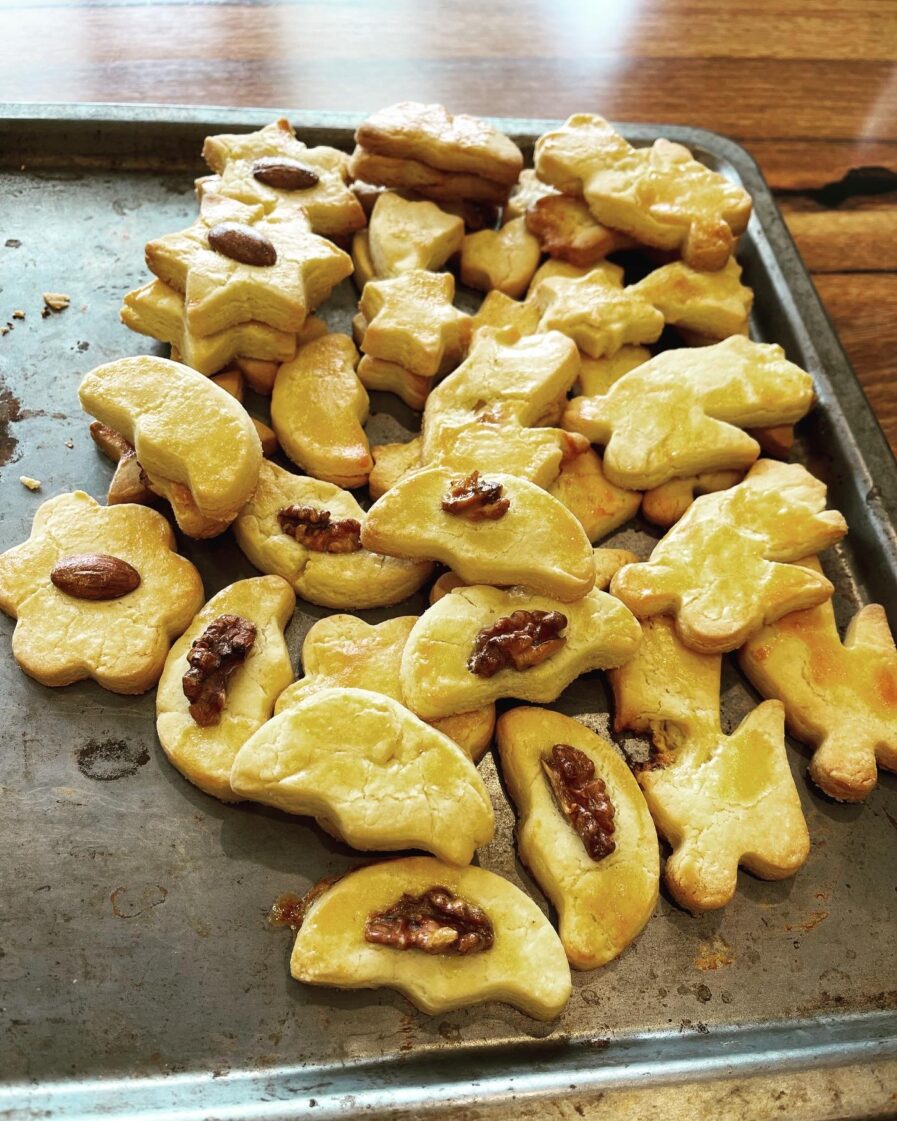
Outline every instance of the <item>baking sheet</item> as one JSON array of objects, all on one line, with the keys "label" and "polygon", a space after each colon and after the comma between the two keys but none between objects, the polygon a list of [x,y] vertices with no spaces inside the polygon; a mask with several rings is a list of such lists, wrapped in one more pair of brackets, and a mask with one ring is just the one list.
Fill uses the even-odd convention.
[{"label": "baking sheet", "polygon": [[[621,959],[596,972],[574,974],[574,994],[562,1018],[546,1026],[498,1003],[429,1018],[392,991],[346,992],[301,986],[288,977],[291,934],[265,921],[272,899],[366,860],[303,820],[255,805],[224,806],[190,786],[165,760],[154,735],[153,697],[117,697],[90,683],[49,691],[22,675],[7,651],[13,621],[0,616],[0,865],[3,887],[0,909],[0,1116],[238,1118],[377,1116],[594,1116],[693,1115],[701,1095],[712,1095],[715,1116],[788,1117],[887,1117],[897,1091],[897,861],[897,779],[887,774],[864,806],[835,805],[806,783],[807,750],[792,742],[788,750],[811,832],[813,854],[794,879],[769,884],[741,872],[736,897],[726,910],[693,919],[662,895],[655,918]],[[0,321],[13,327],[0,341],[0,551],[24,539],[41,500],[77,486],[102,499],[112,467],[94,448],[75,394],[82,374],[103,361],[160,348],[118,323],[120,295],[146,280],[144,241],[190,223],[197,212],[191,185],[205,134],[260,127],[277,112],[118,107],[0,107]],[[897,624],[896,463],[844,357],[760,175],[743,149],[708,132],[664,127],[663,132],[746,185],[756,209],[739,256],[756,297],[752,337],[777,342],[817,380],[820,405],[800,426],[799,457],[829,485],[829,502],[847,516],[851,535],[825,557],[842,625],[862,602],[881,601]],[[480,766],[497,808],[497,835],[478,860],[545,901],[514,856],[514,819],[490,756]],[[254,572],[228,534],[211,542],[180,542],[202,573],[207,595]],[[557,704],[565,713],[589,713],[606,730],[610,696],[603,676],[593,673],[574,683]],[[414,414],[388,395],[371,395],[373,437],[398,440],[415,426]],[[306,141],[350,146],[353,118],[289,114]],[[722,703],[724,729],[731,730],[758,700],[733,665],[726,662]],[[646,555],[659,532],[637,521],[605,541]],[[347,331],[356,293],[347,281],[322,312],[333,328]],[[295,665],[307,628],[328,611],[301,603],[287,636]],[[526,150],[549,122],[501,122]],[[392,609],[359,613],[369,621],[424,609],[422,595]],[[44,291],[69,293],[68,310],[41,318]],[[628,138],[645,143],[660,133],[653,126],[625,126]],[[19,475],[41,479],[41,493],[24,490]],[[250,409],[264,415],[265,402],[249,396]]]}]

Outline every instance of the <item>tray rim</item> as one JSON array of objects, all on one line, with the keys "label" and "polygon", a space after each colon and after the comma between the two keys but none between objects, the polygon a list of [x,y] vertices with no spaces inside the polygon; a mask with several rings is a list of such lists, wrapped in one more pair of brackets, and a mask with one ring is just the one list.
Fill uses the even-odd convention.
[{"label": "tray rim", "polygon": [[[802,1072],[818,1068],[875,1069],[879,1063],[889,1067],[897,1055],[897,1011],[854,1012],[715,1029],[711,1037],[667,1031],[614,1040],[613,1052],[588,1069],[557,1062],[557,1056],[588,1052],[590,1046],[561,1038],[544,1046],[536,1040],[518,1040],[513,1047],[475,1048],[443,1057],[437,1053],[329,1066],[237,1070],[220,1078],[200,1070],[157,1078],[60,1079],[46,1083],[47,1097],[34,1084],[10,1083],[0,1087],[0,1110],[23,1111],[45,1104],[56,1117],[132,1117],[139,1102],[141,1116],[200,1120],[214,1107],[215,1116],[244,1116],[232,1110],[251,1108],[254,1118],[292,1117],[306,1110],[317,1118],[345,1116],[346,1101],[369,1116],[394,1116],[397,1109],[413,1108],[427,1114],[471,1104],[495,1110],[494,1117],[513,1117],[516,1092],[537,1096],[570,1093],[570,1077],[576,1072],[578,1093],[629,1089],[641,1081],[645,1096],[677,1082],[709,1082],[764,1073],[774,1056],[777,1071]],[[691,126],[614,122],[630,139],[645,142],[663,134],[705,151],[731,165],[755,199],[752,220],[763,232],[755,242],[767,269],[782,282],[778,289],[802,335],[801,344],[816,357],[834,391],[834,406],[853,433],[857,413],[868,430],[843,452],[866,484],[878,543],[897,569],[897,460],[867,399],[757,163],[744,147],[721,134]],[[275,116],[286,116],[299,130],[354,129],[365,112],[98,102],[82,103],[0,102],[0,130],[8,123],[177,125],[246,128],[266,124]],[[486,117],[510,135],[528,139],[559,124],[559,120]],[[411,1101],[402,1090],[401,1071],[418,1078],[417,1088],[429,1096]],[[466,1077],[439,1081],[442,1066],[465,1058]],[[314,1092],[315,1108],[296,1099],[305,1089]],[[797,1031],[803,1042],[788,1047],[783,1037]],[[267,1096],[264,1110],[254,1092],[263,1082]],[[323,1077],[333,1085],[328,1092],[318,1079]],[[241,1085],[245,1092],[227,1097]],[[603,1116],[612,1102],[602,1102]]]}]

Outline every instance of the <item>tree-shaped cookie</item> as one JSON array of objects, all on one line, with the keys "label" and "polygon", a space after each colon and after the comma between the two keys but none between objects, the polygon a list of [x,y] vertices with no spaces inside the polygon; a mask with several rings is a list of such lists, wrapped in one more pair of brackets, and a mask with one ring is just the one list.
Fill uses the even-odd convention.
[{"label": "tree-shaped cookie", "polygon": [[714,346],[667,351],[636,367],[612,384],[604,396],[575,398],[564,412],[563,425],[586,436],[594,443],[604,445],[604,469],[611,482],[632,489],[651,489],[673,478],[704,472],[748,467],[760,453],[759,443],[741,429],[754,426],[793,424],[807,413],[814,399],[811,375],[786,360],[781,347],[733,336]]},{"label": "tree-shaped cookie", "polygon": [[675,526],[658,543],[647,562],[626,566],[615,575],[610,588],[641,619],[663,614],[675,615],[677,634],[688,647],[706,654],[735,650],[766,622],[772,622],[793,611],[815,606],[830,599],[834,586],[819,573],[795,562],[838,541],[848,529],[839,511],[825,511],[826,486],[799,465],[760,459],[740,484],[727,490],[699,497]]},{"label": "tree-shaped cookie", "polygon": [[[275,711],[279,712],[298,703],[306,697],[325,688],[349,686],[383,694],[404,703],[400,673],[403,650],[418,616],[400,616],[372,625],[352,615],[336,614],[320,620],[312,626],[305,638],[302,651],[304,676],[284,690],[277,699]],[[495,706],[490,704],[432,722],[435,727],[453,740],[477,763],[491,742],[495,719]]]},{"label": "tree-shaped cookie", "polygon": [[723,267],[731,254],[736,237],[745,230],[751,211],[751,199],[742,187],[695,160],[687,148],[660,138],[650,148],[634,148],[605,120],[597,115],[575,114],[560,128],[546,133],[536,142],[535,163],[538,176],[564,193],[584,197],[597,221],[634,237],[639,243],[669,250],[679,250],[686,263],[694,268],[713,271]]},{"label": "tree-shaped cookie", "polygon": [[615,728],[651,733],[657,753],[652,763],[637,774],[657,828],[674,849],[665,866],[665,881],[676,901],[695,914],[727,905],[735,892],[739,864],[765,880],[790,877],[807,859],[810,840],[784,746],[784,709],[778,701],[767,701],[750,712],[731,736],[722,732],[719,716],[720,656],[695,653],[680,642],[670,620],[662,617],[645,622],[641,644],[633,659],[610,673],[616,701]]},{"label": "tree-shaped cookie", "polygon": [[[875,604],[866,605],[853,617],[842,643],[836,624],[833,606],[831,600],[809,610],[792,612],[756,633],[739,652],[739,664],[763,696],[778,698],[784,705],[787,723],[792,735],[815,748],[809,769],[810,778],[826,793],[839,801],[861,802],[877,784],[877,766],[897,772],[897,653],[884,608]],[[821,567],[813,556],[799,562],[805,567],[821,573]]]}]

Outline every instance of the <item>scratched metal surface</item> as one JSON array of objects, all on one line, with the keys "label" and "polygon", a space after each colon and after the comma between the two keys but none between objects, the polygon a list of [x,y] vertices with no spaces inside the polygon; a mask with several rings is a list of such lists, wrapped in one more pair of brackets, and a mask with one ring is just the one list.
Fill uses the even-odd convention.
[{"label": "scratched metal surface", "polygon": [[[12,621],[0,618],[0,1018],[0,1112],[15,1118],[34,1110],[65,1117],[150,1116],[416,1116],[463,1107],[465,1117],[522,1115],[516,1096],[550,1095],[558,1116],[589,1115],[599,1093],[603,1117],[628,1116],[626,1101],[646,1102],[668,1083],[747,1078],[775,1067],[785,1088],[808,1067],[853,1064],[821,1073],[811,1095],[795,1093],[789,1117],[819,1116],[853,1085],[837,1117],[880,1116],[895,1079],[897,980],[893,951],[897,917],[897,780],[885,774],[865,806],[838,806],[807,785],[805,749],[791,742],[789,753],[812,835],[812,855],[796,878],[771,884],[741,873],[736,898],[724,911],[693,919],[662,896],[654,919],[622,958],[599,971],[574,975],[574,994],[562,1018],[546,1026],[498,1003],[428,1019],[391,991],[349,992],[301,987],[288,976],[289,933],[265,922],[272,899],[363,860],[308,822],[253,805],[225,806],[195,790],[166,763],[154,736],[153,697],[119,698],[89,683],[49,691],[20,673],[8,652]],[[147,238],[189,224],[197,208],[190,188],[204,134],[265,123],[272,113],[85,107],[30,121],[20,106],[0,121],[0,321],[13,327],[0,341],[0,551],[24,539],[41,500],[77,486],[102,499],[112,470],[92,445],[75,393],[82,374],[100,362],[153,348],[117,322],[120,295],[146,279],[142,248]],[[818,378],[821,405],[802,425],[800,455],[830,486],[830,502],[846,512],[852,535],[826,559],[841,623],[870,598],[884,603],[896,622],[894,525],[896,468],[752,162],[738,147],[704,132],[665,129],[747,184],[757,208],[741,254],[757,299],[753,336],[776,341]],[[496,806],[498,829],[479,861],[544,899],[514,857],[513,817],[490,756],[481,765]],[[202,572],[207,594],[254,572],[228,534],[211,542],[180,542]],[[606,729],[610,693],[599,674],[577,681],[557,703],[564,712],[589,713]],[[370,428],[376,438],[400,438],[414,427],[413,413],[375,394]],[[757,702],[736,668],[725,666],[722,706],[727,731]],[[306,138],[347,145],[351,132],[345,122],[306,117]],[[332,326],[347,331],[355,296],[347,282],[323,311]],[[287,635],[295,665],[307,627],[326,611],[301,604]],[[646,555],[658,534],[635,522],[610,539]],[[765,1116],[756,1079],[738,1084],[745,1116]],[[68,310],[41,318],[45,290],[70,294]],[[510,131],[530,141],[543,123],[510,122]],[[41,479],[41,493],[24,490],[19,475]],[[628,135],[648,141],[656,130],[634,125]],[[421,610],[420,597],[392,613]],[[363,612],[371,622],[390,612]]]}]

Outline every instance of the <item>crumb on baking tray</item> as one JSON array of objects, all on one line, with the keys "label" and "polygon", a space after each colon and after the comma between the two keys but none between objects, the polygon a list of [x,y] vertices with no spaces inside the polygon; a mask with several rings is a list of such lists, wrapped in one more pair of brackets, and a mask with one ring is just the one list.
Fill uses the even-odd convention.
[{"label": "crumb on baking tray", "polygon": [[31,477],[23,475],[20,479],[21,484],[31,491],[36,491],[40,489],[42,485],[41,481]]},{"label": "crumb on baking tray", "polygon": [[70,298],[67,294],[46,292],[43,293],[44,307],[42,311],[42,317],[47,318],[51,313],[61,311],[67,308],[70,303]]},{"label": "crumb on baking tray", "polygon": [[25,310],[17,309],[12,312],[12,318],[19,320],[24,320],[26,316]]}]

